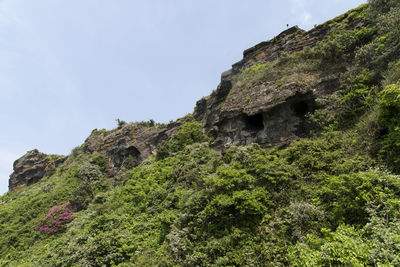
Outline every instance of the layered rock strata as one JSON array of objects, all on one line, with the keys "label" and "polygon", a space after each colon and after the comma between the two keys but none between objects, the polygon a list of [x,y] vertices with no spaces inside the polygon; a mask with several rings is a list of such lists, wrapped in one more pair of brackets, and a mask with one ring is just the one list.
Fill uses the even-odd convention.
[{"label": "layered rock strata", "polygon": [[54,159],[50,156],[40,152],[35,149],[28,152],[20,158],[15,161],[13,165],[13,172],[10,176],[9,183],[9,191],[16,191],[20,188],[33,184],[37,182],[44,177],[53,174],[56,168],[66,160],[66,157],[58,157]]}]

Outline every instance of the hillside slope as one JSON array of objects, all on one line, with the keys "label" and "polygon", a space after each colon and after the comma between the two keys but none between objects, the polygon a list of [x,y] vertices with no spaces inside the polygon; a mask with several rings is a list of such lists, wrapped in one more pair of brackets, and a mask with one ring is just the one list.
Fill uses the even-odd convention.
[{"label": "hillside slope", "polygon": [[95,129],[84,143],[67,156],[46,155],[34,149],[14,163],[14,172],[10,177],[10,191],[0,198],[0,266],[343,266],[400,266],[400,111],[400,3],[396,0],[374,0],[306,32],[296,27],[290,28],[273,39],[246,50],[243,59],[222,75],[221,82],[211,95],[198,101],[193,114],[166,125],[151,122],[127,123],[120,121],[118,127],[110,131]]}]

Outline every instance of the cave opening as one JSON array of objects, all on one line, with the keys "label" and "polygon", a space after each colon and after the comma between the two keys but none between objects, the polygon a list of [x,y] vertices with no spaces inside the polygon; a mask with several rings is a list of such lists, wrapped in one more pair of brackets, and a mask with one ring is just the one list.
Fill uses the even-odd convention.
[{"label": "cave opening", "polygon": [[305,116],[308,111],[309,111],[309,106],[307,102],[305,101],[300,101],[293,104],[292,103],[292,107],[291,107],[295,114],[300,117]]},{"label": "cave opening", "polygon": [[264,128],[263,117],[261,113],[260,113],[253,115],[249,116],[245,116],[245,120],[246,128],[253,131],[259,131],[263,129]]},{"label": "cave opening", "polygon": [[137,148],[133,146],[129,146],[129,147],[122,148],[117,151],[114,157],[113,162],[114,160],[114,165],[119,168],[125,163],[126,163],[128,160],[133,167],[139,165],[140,161],[140,152]]},{"label": "cave opening", "polygon": [[131,146],[127,148],[127,152],[128,156],[138,157],[140,154],[139,150],[135,147],[133,146]]}]

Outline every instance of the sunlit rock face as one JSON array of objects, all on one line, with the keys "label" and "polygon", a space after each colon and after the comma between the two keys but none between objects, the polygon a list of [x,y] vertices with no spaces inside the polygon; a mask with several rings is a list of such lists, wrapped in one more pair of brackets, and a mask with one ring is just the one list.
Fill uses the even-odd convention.
[{"label": "sunlit rock face", "polygon": [[60,157],[56,160],[52,160],[50,156],[40,152],[35,149],[28,152],[20,158],[15,161],[13,165],[13,172],[10,176],[9,183],[9,191],[16,191],[20,188],[33,184],[37,182],[44,177],[53,174],[55,170],[59,165],[65,161],[66,157]]}]

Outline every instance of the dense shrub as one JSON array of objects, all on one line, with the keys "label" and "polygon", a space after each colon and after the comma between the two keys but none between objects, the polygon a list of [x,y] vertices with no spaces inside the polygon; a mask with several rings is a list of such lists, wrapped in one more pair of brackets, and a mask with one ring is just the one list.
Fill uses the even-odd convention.
[{"label": "dense shrub", "polygon": [[162,159],[172,154],[181,150],[186,146],[194,143],[201,142],[205,142],[210,140],[204,133],[202,124],[193,120],[184,124],[178,132],[170,139],[162,142],[157,148],[157,158]]},{"label": "dense shrub", "polygon": [[385,73],[384,78],[385,76],[384,84],[385,86],[393,84],[400,83],[400,60],[399,60],[389,64],[388,71]]},{"label": "dense shrub", "polygon": [[370,204],[386,207],[393,214],[398,207],[398,203],[390,203],[389,199],[396,199],[400,196],[398,192],[400,184],[396,177],[395,179],[380,172],[363,172],[365,173],[345,174],[337,176],[330,176],[325,178],[321,184],[321,190],[319,191],[320,205],[324,207],[328,212],[332,225],[343,223],[357,226],[366,224],[369,219],[368,208]]},{"label": "dense shrub", "polygon": [[396,171],[400,171],[400,157],[399,159],[400,151],[400,84],[393,84],[388,86],[380,93],[380,101],[378,122],[383,128],[382,133],[381,144],[382,142],[381,154],[384,158]]},{"label": "dense shrub", "polygon": [[107,166],[107,159],[103,154],[96,152],[92,154],[90,158],[90,162],[98,167],[101,172],[104,172],[106,170]]},{"label": "dense shrub", "polygon": [[87,162],[84,162],[83,164],[78,167],[78,177],[84,181],[89,182],[91,182],[99,180],[103,175],[100,170],[98,166],[96,165],[91,164]]},{"label": "dense shrub", "polygon": [[331,63],[341,63],[352,60],[357,47],[359,47],[369,42],[374,35],[376,29],[368,27],[364,27],[360,29],[350,30],[346,30],[340,29],[330,32],[328,37],[324,40],[314,49],[315,53],[314,57],[317,57],[322,59],[324,65]]},{"label": "dense shrub", "polygon": [[374,104],[374,99],[375,95],[373,93],[374,85],[373,78],[370,73],[364,70],[360,74],[355,77],[351,79],[349,90],[343,97],[342,104],[348,105],[348,109],[355,115],[359,114],[365,110],[365,108]]},{"label": "dense shrub", "polygon": [[73,220],[73,210],[76,210],[76,207],[71,207],[71,203],[67,202],[58,206],[53,206],[50,211],[46,214],[45,218],[39,221],[37,227],[36,225],[35,230],[48,234],[52,234],[65,231],[67,223]]},{"label": "dense shrub", "polygon": [[340,225],[336,231],[332,232],[327,229],[323,229],[324,238],[322,238],[312,235],[307,236],[306,244],[299,243],[295,246],[291,248],[288,254],[289,260],[291,266],[366,266],[369,262],[369,251],[371,248],[371,243],[365,243],[362,237],[362,234],[353,227],[348,225]]},{"label": "dense shrub", "polygon": [[357,53],[357,58],[361,63],[379,76],[386,71],[387,67],[390,62],[399,58],[400,54],[400,30],[398,26],[400,22],[400,3],[396,0],[371,0],[369,7],[369,16],[376,29],[378,34],[376,35],[374,40],[360,49]]},{"label": "dense shrub", "polygon": [[73,190],[73,193],[70,199],[70,201],[78,210],[86,209],[90,203],[93,199],[94,195],[94,188],[93,184],[87,181],[84,181]]}]

